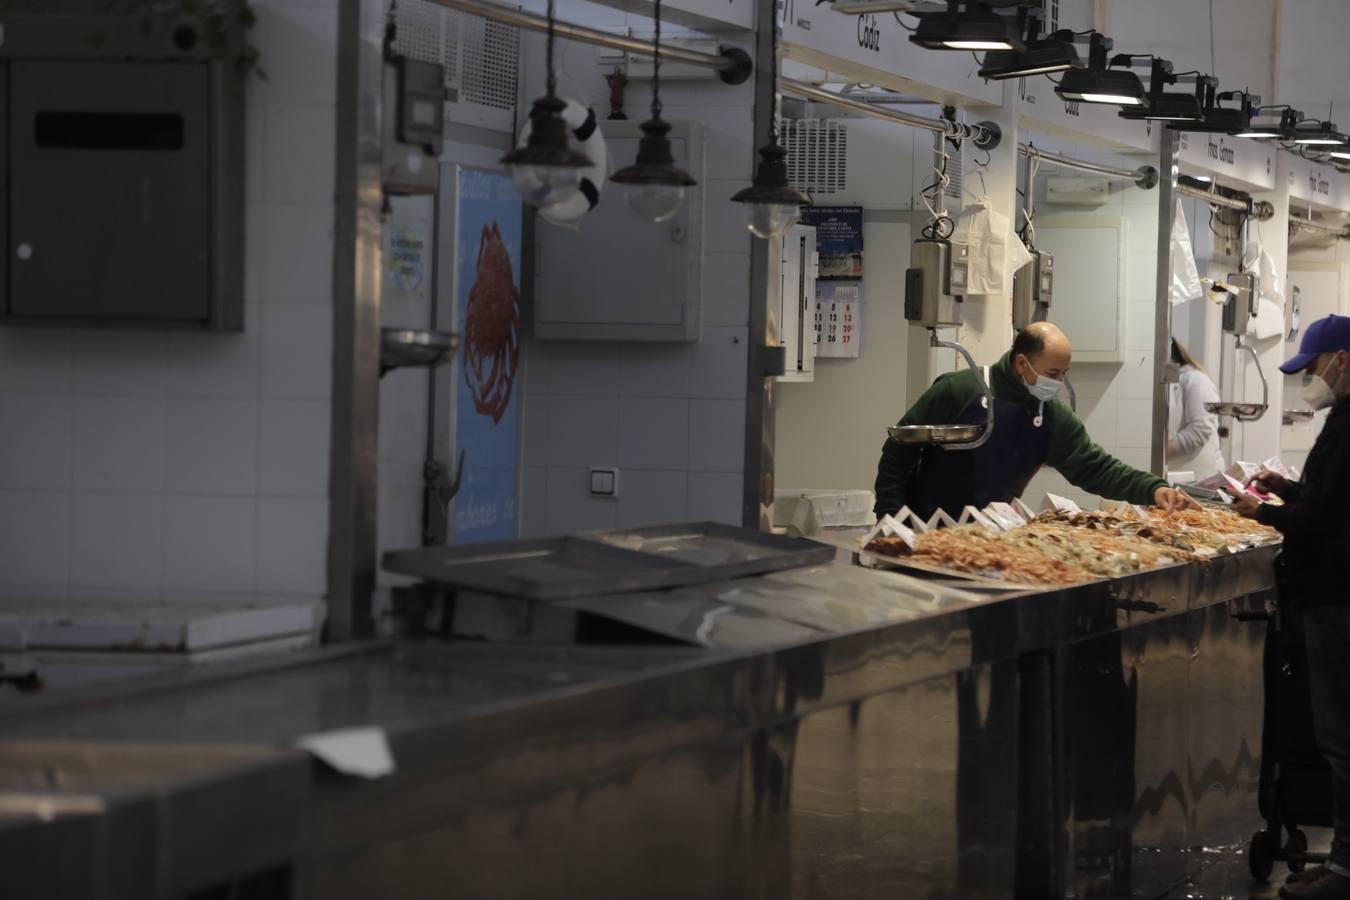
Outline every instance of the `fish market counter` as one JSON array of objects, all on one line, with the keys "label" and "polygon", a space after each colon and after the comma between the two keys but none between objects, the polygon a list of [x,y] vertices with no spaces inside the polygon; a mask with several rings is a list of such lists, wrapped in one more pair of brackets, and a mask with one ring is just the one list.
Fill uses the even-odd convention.
[{"label": "fish market counter", "polygon": [[0,866],[8,897],[234,897],[728,897],[989,897],[1161,893],[1207,862],[1195,849],[1244,841],[1257,822],[1262,630],[1231,615],[1262,608],[1272,596],[1272,547],[1055,590],[996,590],[860,567],[815,546],[797,566],[704,582],[680,568],[681,585],[654,590],[646,576],[626,576],[635,590],[589,593],[584,585],[541,600],[507,599],[438,583],[434,558],[387,560],[394,567],[433,565],[395,610],[404,636],[66,694],[0,696]]}]

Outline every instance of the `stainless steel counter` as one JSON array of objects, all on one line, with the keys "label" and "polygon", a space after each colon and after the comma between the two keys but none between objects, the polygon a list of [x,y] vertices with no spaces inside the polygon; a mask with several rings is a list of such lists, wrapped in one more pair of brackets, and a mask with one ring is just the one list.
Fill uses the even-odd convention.
[{"label": "stainless steel counter", "polygon": [[[900,575],[845,566],[820,566],[695,588],[573,602],[577,611],[609,616],[688,644],[631,647],[447,642],[378,645],[195,673],[181,681],[141,683],[76,697],[7,704],[0,712],[0,871],[21,897],[171,897],[229,884],[246,896],[337,897],[988,897],[1158,893],[1191,874],[1202,856],[1188,850],[1244,839],[1256,825],[1261,630],[1229,619],[1230,605],[1262,604],[1270,590],[1272,549],[1056,591],[992,595],[931,586]],[[293,746],[302,735],[358,725],[384,728],[398,768],[390,777],[369,781],[338,775]]]}]

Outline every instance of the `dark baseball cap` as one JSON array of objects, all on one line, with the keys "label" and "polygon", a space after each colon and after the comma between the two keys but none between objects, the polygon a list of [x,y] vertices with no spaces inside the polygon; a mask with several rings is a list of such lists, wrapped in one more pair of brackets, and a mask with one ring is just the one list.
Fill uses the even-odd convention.
[{"label": "dark baseball cap", "polygon": [[1329,353],[1341,350],[1350,351],[1350,317],[1332,314],[1313,322],[1304,333],[1298,353],[1279,367],[1285,374],[1294,374],[1303,370],[1322,353]]}]

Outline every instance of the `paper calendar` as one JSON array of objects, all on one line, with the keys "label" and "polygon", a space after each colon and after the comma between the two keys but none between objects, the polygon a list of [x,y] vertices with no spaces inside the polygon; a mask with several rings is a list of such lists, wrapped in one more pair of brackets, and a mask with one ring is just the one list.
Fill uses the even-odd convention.
[{"label": "paper calendar", "polygon": [[860,352],[861,330],[862,283],[858,281],[851,282],[835,281],[817,281],[815,317],[816,357],[847,358],[857,358]]}]

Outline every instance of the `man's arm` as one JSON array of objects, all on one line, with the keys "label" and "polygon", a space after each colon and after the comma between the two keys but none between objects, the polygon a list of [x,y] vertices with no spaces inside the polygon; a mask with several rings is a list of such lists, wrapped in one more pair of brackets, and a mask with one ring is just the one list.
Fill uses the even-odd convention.
[{"label": "man's arm", "polygon": [[1050,453],[1047,462],[1078,488],[1105,498],[1147,505],[1154,503],[1157,489],[1166,486],[1166,482],[1153,474],[1136,469],[1117,459],[1091,440],[1080,420],[1064,403],[1054,401]]},{"label": "man's arm", "polygon": [[1305,483],[1301,492],[1290,492],[1299,499],[1291,500],[1287,497],[1284,505],[1263,504],[1256,511],[1256,520],[1280,530],[1290,540],[1297,540],[1345,534],[1347,504],[1350,504],[1350,469],[1342,463],[1350,452],[1350,422],[1338,422],[1334,432],[1328,433],[1324,430],[1323,438],[1332,442],[1327,449],[1329,458],[1337,461],[1327,467],[1327,474],[1315,483]]},{"label": "man's arm", "polygon": [[[892,514],[905,504],[908,486],[918,467],[925,445],[900,443],[887,438],[882,446],[874,488],[876,499],[874,510],[878,516]],[[952,381],[953,375],[942,375],[900,420],[898,425],[941,424],[952,422],[965,406],[957,407],[958,399]]]}]

